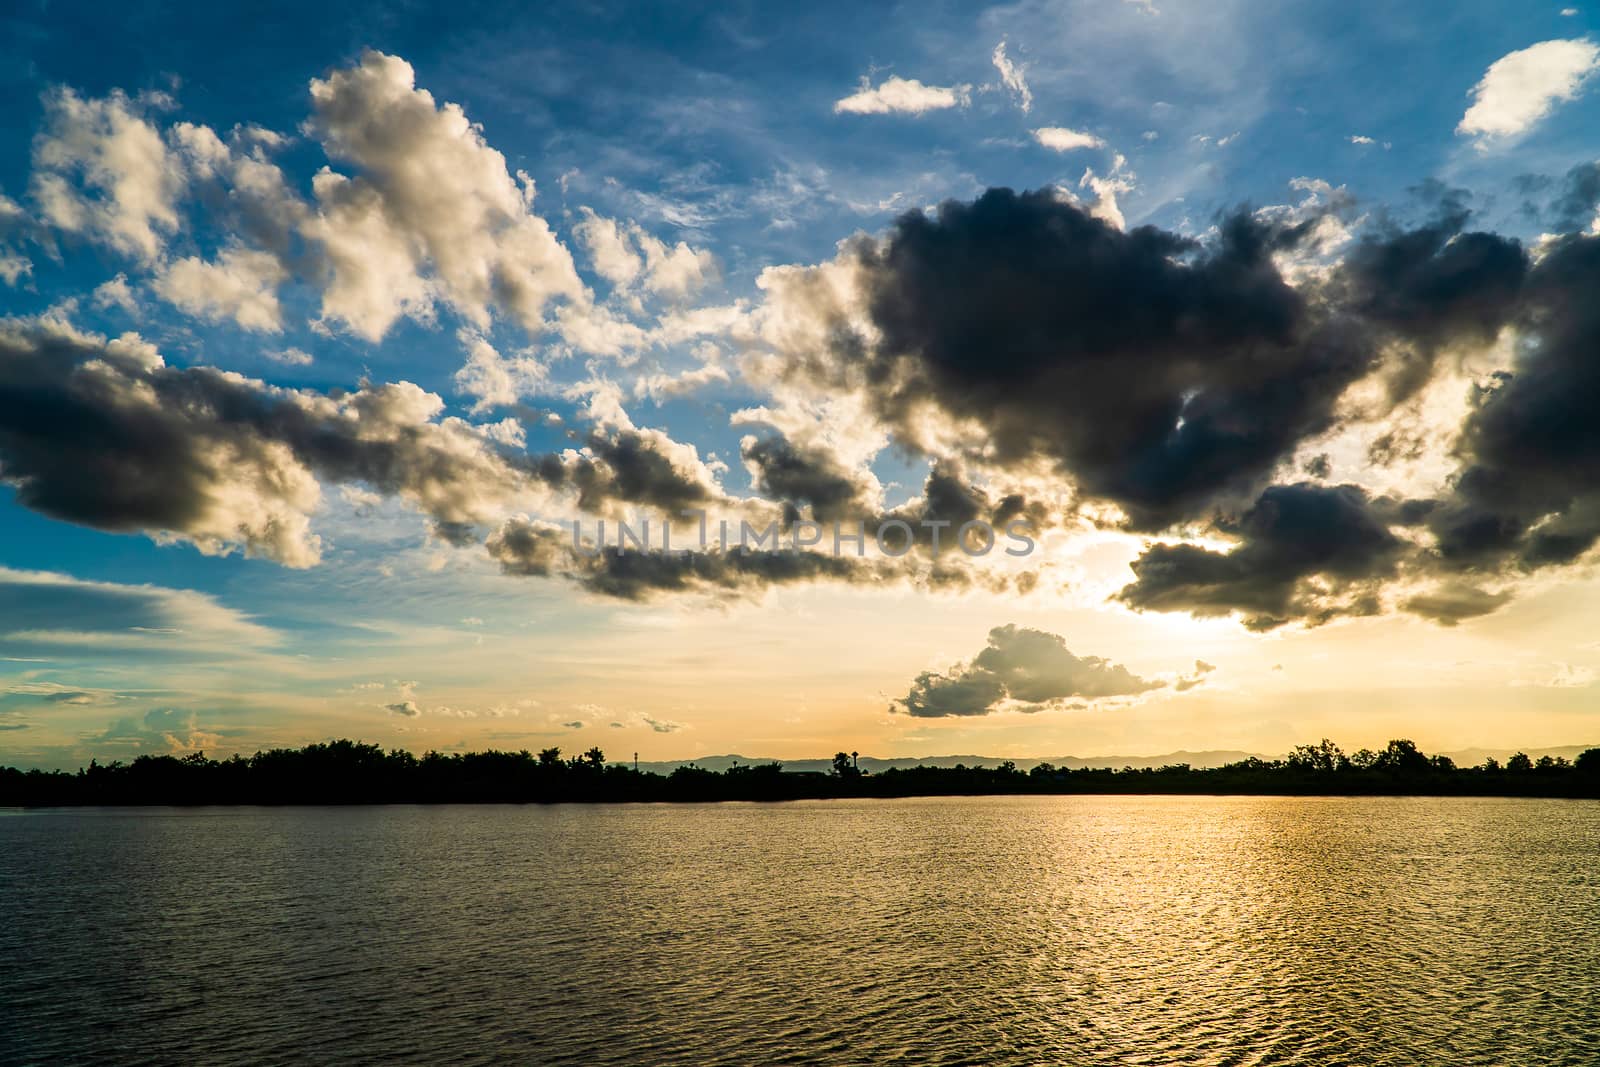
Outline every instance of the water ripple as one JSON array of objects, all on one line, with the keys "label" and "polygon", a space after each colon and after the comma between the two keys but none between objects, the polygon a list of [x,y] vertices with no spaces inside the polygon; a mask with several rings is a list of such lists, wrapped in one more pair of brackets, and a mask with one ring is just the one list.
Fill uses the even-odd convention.
[{"label": "water ripple", "polygon": [[1480,1065],[1600,1064],[1600,803],[1513,799],[1025,797],[695,806],[489,807],[38,812],[0,816],[0,1063],[401,1062],[604,1064],[919,1064]]}]

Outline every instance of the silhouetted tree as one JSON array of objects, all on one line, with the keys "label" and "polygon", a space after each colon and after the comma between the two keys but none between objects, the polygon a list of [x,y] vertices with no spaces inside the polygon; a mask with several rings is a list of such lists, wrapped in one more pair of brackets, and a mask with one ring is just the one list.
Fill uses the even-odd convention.
[{"label": "silhouetted tree", "polygon": [[1324,737],[1318,744],[1296,746],[1288,756],[1286,762],[1295,769],[1310,772],[1330,773],[1344,769],[1349,764],[1349,760],[1337,744]]},{"label": "silhouetted tree", "polygon": [[0,768],[0,805],[149,804],[295,804],[481,802],[780,800],[810,797],[1033,793],[1152,793],[1287,794],[1320,792],[1600,797],[1600,748],[1585,751],[1574,763],[1553,755],[1535,762],[1519,752],[1504,774],[1492,758],[1477,768],[1459,769],[1446,757],[1429,757],[1408,741],[1392,741],[1381,754],[1363,750],[1342,764],[1332,742],[1298,747],[1283,760],[1245,759],[1222,767],[1090,768],[1073,771],[1041,763],[1024,776],[1010,760],[996,767],[966,766],[893,769],[869,776],[859,773],[855,754],[837,753],[829,773],[786,773],[780,765],[735,766],[720,774],[690,764],[666,776],[606,765],[598,747],[565,761],[557,749],[416,755],[347,739],[297,749],[273,749],[217,761],[200,754],[140,756],[128,763],[94,761],[76,773]]}]

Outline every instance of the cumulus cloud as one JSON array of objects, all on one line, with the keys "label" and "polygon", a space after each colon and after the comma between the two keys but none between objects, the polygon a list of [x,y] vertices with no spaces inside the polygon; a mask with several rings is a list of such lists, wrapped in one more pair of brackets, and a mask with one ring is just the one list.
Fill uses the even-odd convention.
[{"label": "cumulus cloud", "polygon": [[1025,113],[1031,112],[1033,100],[1032,92],[1026,80],[1024,67],[1013,62],[1008,56],[1006,50],[1006,43],[1003,39],[996,46],[992,55],[992,62],[1001,76],[1002,84],[1010,91],[1020,110]]},{"label": "cumulus cloud", "polygon": [[673,397],[687,395],[714,384],[725,384],[731,381],[729,371],[720,363],[720,353],[712,346],[701,350],[703,362],[692,369],[669,374],[662,372],[643,374],[636,379],[633,386],[633,396],[638,399],[648,398],[658,403]]},{"label": "cumulus cloud", "polygon": [[638,283],[646,291],[678,302],[692,296],[717,275],[716,259],[708,252],[694,249],[683,241],[670,245],[646,232],[635,223],[625,223],[598,215],[584,207],[581,220],[574,227],[574,234],[587,251],[596,272],[620,290],[626,290]]},{"label": "cumulus cloud", "polygon": [[1037,143],[1056,152],[1064,152],[1088,148],[1102,148],[1106,145],[1103,139],[1091,134],[1063,127],[1043,127],[1032,130],[1032,135]]},{"label": "cumulus cloud", "polygon": [[1357,384],[1378,383],[1384,391],[1364,402],[1363,417],[1380,418],[1432,377],[1439,352],[1457,345],[1488,345],[1506,324],[1523,292],[1528,255],[1517,241],[1465,229],[1471,214],[1443,193],[1432,221],[1411,229],[1377,225],[1341,262],[1291,281],[1279,267],[1285,256],[1319,253],[1323,223],[1343,202],[1333,197],[1292,213],[1233,213],[1203,240],[1146,226],[1126,232],[1054,191],[990,190],[975,200],[902,216],[884,237],[848,241],[837,259],[814,269],[767,272],[768,305],[757,317],[759,342],[773,353],[750,364],[750,378],[808,405],[811,397],[848,397],[899,446],[977,469],[1014,471],[1018,477],[1050,470],[1077,489],[1082,502],[1112,505],[1130,529],[1155,532],[1181,521],[1205,521],[1219,505],[1235,506],[1259,492],[1301,443],[1330,432],[1349,416],[1341,402]]},{"label": "cumulus cloud", "polygon": [[528,481],[461,420],[438,419],[443,401],[409,383],[365,387],[339,396],[281,389],[209,367],[174,368],[136,334],[110,340],[48,320],[0,320],[0,476],[16,488],[18,502],[54,517],[110,531],[138,531],[190,541],[206,553],[240,548],[291,566],[308,566],[320,558],[321,543],[309,526],[320,499],[319,477],[337,483],[362,483],[386,495],[401,496],[440,523],[470,524],[509,510],[507,503]]},{"label": "cumulus cloud", "polygon": [[1586,39],[1545,41],[1507,54],[1493,63],[1472,90],[1473,100],[1457,126],[1457,132],[1474,137],[1479,148],[1486,149],[1496,141],[1524,133],[1549,116],[1558,105],[1579,97],[1600,63],[1600,46]]},{"label": "cumulus cloud", "polygon": [[[1262,480],[1297,440],[1331,426],[1335,402],[1346,386],[1369,371],[1371,354],[1332,337],[1318,339],[1318,318],[1273,266],[1272,252],[1297,238],[1242,216],[1228,221],[1212,245],[1148,227],[1126,233],[1049,191],[1020,194],[993,189],[972,203],[947,202],[931,217],[916,212],[901,217],[885,239],[857,241],[843,253],[854,301],[867,323],[837,317],[822,330],[823,343],[798,354],[780,372],[829,389],[861,393],[904,448],[925,445],[930,412],[958,422],[972,463],[1036,471],[1044,463],[1074,481],[1085,495],[1116,503],[1137,529],[1157,529],[1205,507],[1219,492]],[[812,314],[837,315],[812,292],[790,291],[804,297]]]},{"label": "cumulus cloud", "polygon": [[437,297],[476,327],[488,326],[492,307],[502,308],[531,332],[543,328],[545,306],[554,299],[582,300],[586,297],[569,253],[533,208],[534,188],[530,178],[510,175],[503,155],[488,145],[481,131],[455,103],[438,104],[427,90],[416,87],[412,67],[400,58],[368,50],[357,65],[311,81],[312,118],[309,127],[333,160],[355,169],[352,177],[325,168],[312,182],[317,216],[307,223],[307,234],[322,244],[330,279],[323,293],[323,313],[368,339],[379,340],[401,314],[427,318]]},{"label": "cumulus cloud", "polygon": [[34,140],[31,194],[42,219],[60,230],[85,236],[123,254],[149,263],[159,259],[167,239],[179,226],[177,201],[185,186],[185,169],[147,116],[150,109],[167,103],[163,96],[131,98],[118,91],[99,99],[81,97],[70,89],[59,89],[44,95],[45,128]]},{"label": "cumulus cloud", "polygon": [[747,597],[758,595],[771,587],[829,580],[865,583],[888,579],[890,570],[871,560],[812,552],[763,549],[700,550],[672,554],[639,550],[625,551],[612,546],[578,551],[571,546],[572,530],[516,516],[508,520],[488,538],[487,551],[506,574],[541,577],[566,576],[589,592],[618,599],[644,601],[671,594],[703,594]]},{"label": "cumulus cloud", "polygon": [[101,310],[117,308],[130,315],[136,315],[139,310],[138,302],[125,274],[119,273],[111,279],[97,286],[91,294],[91,306]]},{"label": "cumulus cloud", "polygon": [[837,101],[834,106],[835,113],[862,114],[879,114],[894,113],[919,114],[931,111],[967,106],[970,100],[970,85],[943,87],[925,85],[917,80],[891,76],[874,88],[865,78],[856,92]]},{"label": "cumulus cloud", "polygon": [[192,256],[172,261],[157,278],[153,287],[157,294],[188,313],[213,321],[232,318],[242,329],[277,333],[282,328],[281,313],[276,290],[288,276],[275,256],[265,251],[234,247],[223,250],[215,262],[206,262]]},{"label": "cumulus cloud", "polygon": [[1453,482],[1454,491],[1427,518],[1445,564],[1457,570],[1497,570],[1507,564],[1531,569],[1573,562],[1600,540],[1600,426],[1589,412],[1588,399],[1600,385],[1600,368],[1592,356],[1600,337],[1600,315],[1585,295],[1600,282],[1600,236],[1571,234],[1551,242],[1527,271],[1511,310],[1529,342],[1518,346],[1516,362],[1478,388],[1456,449],[1464,461]]},{"label": "cumulus cloud", "polygon": [[478,413],[497,407],[514,405],[521,399],[535,395],[548,386],[548,367],[536,357],[525,354],[506,358],[483,337],[468,332],[461,337],[468,351],[468,360],[455,374],[453,380],[458,389],[473,400],[472,411]]},{"label": "cumulus cloud", "polygon": [[1187,543],[1152,545],[1132,565],[1137,580],[1118,593],[1118,599],[1134,608],[1184,611],[1202,617],[1239,612],[1250,630],[1269,630],[1293,620],[1317,624],[1342,614],[1375,614],[1378,609],[1376,590],[1381,580],[1395,575],[1404,547],[1357,486],[1326,487],[1303,483],[1269,487],[1239,519],[1218,519],[1215,532],[1238,538],[1238,546],[1224,553]]},{"label": "cumulus cloud", "polygon": [[918,717],[979,716],[1003,710],[1036,712],[1059,707],[1071,699],[1087,701],[1134,696],[1165,686],[1163,682],[1142,679],[1123,666],[1099,657],[1074,655],[1060,636],[1035,629],[1006,625],[990,630],[987,646],[969,662],[958,664],[944,672],[924,671],[913,682],[906,696],[894,702],[890,710]]}]

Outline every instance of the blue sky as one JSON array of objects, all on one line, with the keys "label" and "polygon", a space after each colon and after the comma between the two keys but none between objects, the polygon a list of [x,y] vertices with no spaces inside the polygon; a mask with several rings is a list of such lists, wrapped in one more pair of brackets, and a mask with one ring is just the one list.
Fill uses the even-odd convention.
[{"label": "blue sky", "polygon": [[[766,361],[784,318],[777,267],[820,278],[851,234],[883,235],[899,215],[999,187],[1051,190],[1124,232],[1147,224],[1207,242],[1225,212],[1338,208],[1342,236],[1433,218],[1442,187],[1466,195],[1474,227],[1530,244],[1557,226],[1550,208],[1571,168],[1590,163],[1600,95],[1589,91],[1592,13],[1581,5],[1093,2],[996,6],[518,4],[168,5],[112,13],[102,5],[22,3],[4,18],[1,254],[20,264],[0,291],[8,317],[107,342],[134,332],[174,370],[210,367],[334,405],[348,392],[406,382],[439,399],[428,425],[458,418],[458,436],[515,418],[515,436],[482,447],[533,456],[584,448],[590,433],[656,432],[652,446],[728,500],[766,502],[740,442],[770,432],[828,455],[869,482],[878,507],[914,506],[929,472],[951,458],[841,400],[831,408]],[[21,496],[28,474],[0,450],[0,560],[10,621],[0,644],[0,761],[54,764],[177,748],[244,749],[350,734],[415,747],[599,745],[666,756],[733,750],[801,756],[840,748],[1042,754],[1107,748],[1278,747],[1342,730],[1357,744],[1406,728],[1428,747],[1592,742],[1580,695],[1592,678],[1575,571],[1533,581],[1510,609],[1457,628],[1394,616],[1249,633],[1238,615],[1160,614],[1107,605],[1152,530],[1064,524],[1050,557],[1061,569],[1059,598],[973,588],[963,595],[814,585],[621,601],[552,577],[516,580],[484,552],[485,536],[514,514],[552,520],[601,515],[476,486],[466,502],[431,484],[388,489],[307,463],[309,483],[257,507],[224,472],[210,483],[237,537],[199,522],[78,521]],[[493,206],[537,190],[513,212],[552,231],[535,274],[556,295],[525,313],[503,292],[464,298],[475,266],[503,264],[511,237],[462,235],[464,268],[453,281],[439,264],[463,215],[424,220],[427,189],[401,190],[408,152],[403,123],[381,129],[354,81],[324,113],[311,88],[381,64],[386,78],[410,65],[404,102],[430,93],[429,120],[456,104],[475,127],[457,141],[504,157],[461,185]],[[283,254],[241,218],[243,162],[276,172],[296,210],[332,217],[318,172],[374,183],[415,246],[426,301],[375,325],[373,306],[333,306],[339,268],[315,221],[280,225]],[[1077,657],[1103,657],[1163,684],[1084,711],[1070,682],[1050,705],[944,718],[890,711],[922,671],[953,678],[1010,622],[1060,637]],[[149,131],[164,154],[150,174],[156,206],[119,239],[116,210],[73,227],[47,205],[49,173],[91,207],[108,203],[82,151],[115,180],[126,163],[92,116],[70,130],[60,96]],[[1493,99],[1515,129],[1461,128],[1491,65],[1526,48],[1567,42],[1571,76],[1531,103]],[[1479,665],[1421,688],[1415,676],[1352,682],[1349,664],[1394,641],[1397,626],[1422,661]],[[916,107],[857,113],[840,102],[893,85],[912,81]],[[493,398],[462,375],[478,343],[509,383]],[[595,223],[611,223],[638,265],[608,274]],[[583,339],[602,322],[658,333],[621,351]],[[1039,469],[978,472],[966,472],[996,494],[1038,484]],[[1450,710],[1486,684],[1528,713],[1509,720],[1482,697],[1465,723]],[[1485,360],[1433,384],[1448,399],[1516,342],[1503,334]],[[252,254],[253,281],[204,272],[234,251]],[[1524,636],[1540,596],[1562,603],[1555,629]],[[283,525],[291,511],[322,544],[314,565]],[[477,534],[456,545],[429,524],[469,514]],[[1227,543],[1198,511],[1173,536]],[[1351,462],[1337,476],[1376,491],[1394,483]],[[1411,479],[1449,476],[1448,442]],[[214,132],[211,165],[177,130]],[[559,307],[598,307],[585,326],[554,322]],[[698,311],[721,325],[669,330]],[[1431,420],[1423,406],[1385,417]]]}]

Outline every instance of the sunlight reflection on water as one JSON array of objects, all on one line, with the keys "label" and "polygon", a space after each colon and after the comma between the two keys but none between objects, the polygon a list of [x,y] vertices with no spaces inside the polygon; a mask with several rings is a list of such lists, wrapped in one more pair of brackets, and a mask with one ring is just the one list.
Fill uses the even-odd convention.
[{"label": "sunlight reflection on water", "polygon": [[0,1055],[0,1063],[95,1058],[125,1062],[403,1060],[596,1064],[873,1062],[1007,1064],[1596,1064],[1600,1046],[1600,802],[1501,799],[1069,797],[806,802],[776,805],[489,807],[43,812],[0,817]]}]

